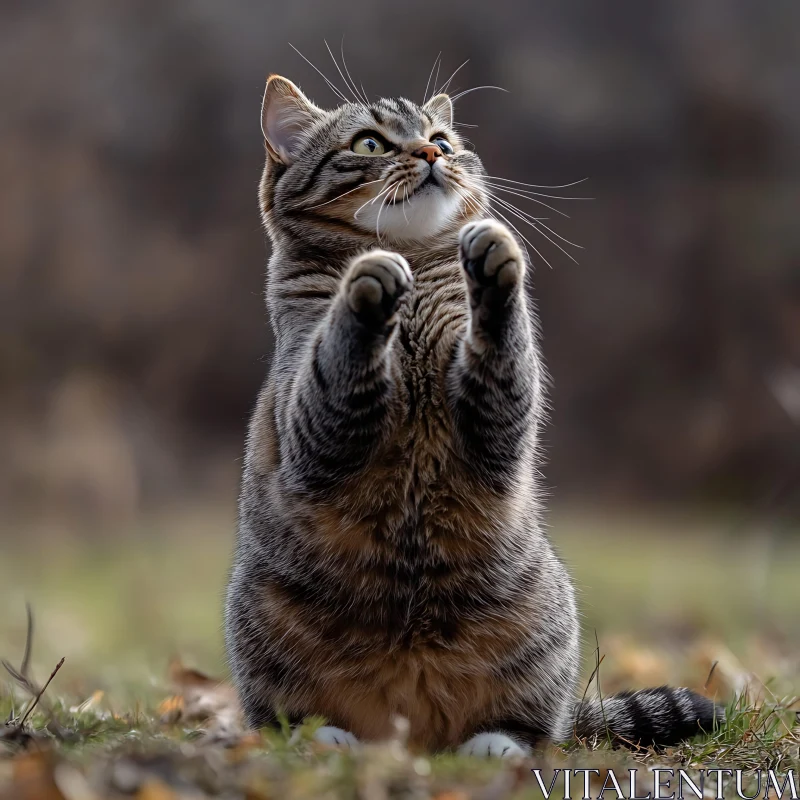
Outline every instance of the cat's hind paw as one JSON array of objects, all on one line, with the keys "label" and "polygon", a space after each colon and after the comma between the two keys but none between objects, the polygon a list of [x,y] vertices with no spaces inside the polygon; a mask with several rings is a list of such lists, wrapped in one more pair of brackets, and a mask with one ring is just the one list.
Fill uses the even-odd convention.
[{"label": "cat's hind paw", "polygon": [[459,747],[458,754],[476,757],[487,757],[507,759],[524,757],[529,754],[528,750],[506,734],[498,732],[484,732],[474,736]]},{"label": "cat's hind paw", "polygon": [[359,745],[359,740],[350,732],[334,726],[322,726],[315,731],[313,735],[313,740],[318,743],[332,748],[336,748],[344,750],[356,750]]}]

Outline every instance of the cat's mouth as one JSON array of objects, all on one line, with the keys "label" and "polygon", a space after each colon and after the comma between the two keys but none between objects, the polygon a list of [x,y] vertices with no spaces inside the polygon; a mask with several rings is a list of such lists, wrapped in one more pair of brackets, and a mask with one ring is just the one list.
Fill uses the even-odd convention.
[{"label": "cat's mouth", "polygon": [[386,205],[393,205],[405,202],[420,194],[424,194],[436,189],[444,189],[443,184],[436,176],[433,169],[430,169],[425,177],[412,189],[406,193],[402,197],[394,198]]},{"label": "cat's mouth", "polygon": [[431,169],[425,179],[416,187],[415,192],[425,189],[426,187],[433,186],[441,188],[441,185],[439,181],[436,177],[434,171]]}]

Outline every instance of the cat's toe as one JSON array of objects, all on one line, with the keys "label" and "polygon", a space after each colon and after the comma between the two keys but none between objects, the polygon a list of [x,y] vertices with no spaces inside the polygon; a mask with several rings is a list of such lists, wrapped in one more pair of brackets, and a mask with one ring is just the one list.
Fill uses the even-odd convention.
[{"label": "cat's toe", "polygon": [[405,259],[399,254],[381,250],[374,250],[359,257],[352,263],[347,276],[347,298],[349,307],[363,323],[370,325],[380,325],[388,323],[397,309],[402,298],[412,286],[413,280],[412,273]]},{"label": "cat's toe", "polygon": [[346,750],[355,750],[359,745],[358,739],[350,732],[334,726],[322,726],[315,731],[313,735],[314,741],[325,746],[335,748]]},{"label": "cat's toe", "polygon": [[525,757],[529,753],[526,749],[506,734],[493,732],[486,732],[474,736],[462,745],[458,750],[459,754],[476,757],[487,757],[508,759]]},{"label": "cat's toe", "polygon": [[497,286],[503,288],[509,288],[517,283],[522,273],[523,261],[520,249],[513,235],[504,225],[491,218],[468,224],[461,230],[459,238],[459,248],[461,260],[469,280],[481,286]]}]

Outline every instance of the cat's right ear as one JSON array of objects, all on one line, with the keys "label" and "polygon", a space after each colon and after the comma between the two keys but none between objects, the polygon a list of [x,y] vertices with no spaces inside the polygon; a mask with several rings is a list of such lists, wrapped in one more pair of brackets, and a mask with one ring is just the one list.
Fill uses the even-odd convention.
[{"label": "cat's right ear", "polygon": [[319,119],[324,112],[309,101],[298,87],[287,79],[277,75],[270,75],[265,90],[262,106],[261,125],[268,153],[273,160],[289,166],[297,157],[303,143],[304,136],[313,122]]}]

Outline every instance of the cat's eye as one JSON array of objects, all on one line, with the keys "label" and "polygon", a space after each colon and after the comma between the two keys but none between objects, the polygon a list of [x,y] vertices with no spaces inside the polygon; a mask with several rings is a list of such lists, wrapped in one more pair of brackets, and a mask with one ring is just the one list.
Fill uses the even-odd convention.
[{"label": "cat's eye", "polygon": [[383,139],[375,133],[367,133],[357,137],[352,144],[351,149],[356,154],[368,156],[377,156],[384,155],[388,149]]},{"label": "cat's eye", "polygon": [[454,149],[448,140],[442,136],[436,136],[431,140],[433,144],[437,145],[445,155],[451,155],[454,153]]}]

